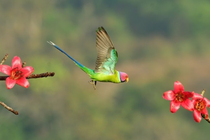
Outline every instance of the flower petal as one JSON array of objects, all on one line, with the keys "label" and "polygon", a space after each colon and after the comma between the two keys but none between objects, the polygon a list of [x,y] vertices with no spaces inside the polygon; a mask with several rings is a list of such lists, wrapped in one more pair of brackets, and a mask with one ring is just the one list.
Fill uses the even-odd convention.
[{"label": "flower petal", "polygon": [[205,102],[206,102],[206,106],[209,107],[210,107],[210,101],[206,98],[204,98]]},{"label": "flower petal", "polygon": [[175,93],[182,92],[184,91],[184,87],[183,87],[182,83],[178,82],[180,81],[175,81],[177,82],[174,82],[174,91]]},{"label": "flower petal", "polygon": [[194,96],[194,92],[184,91],[183,93],[185,96],[185,98],[192,98]]},{"label": "flower petal", "polygon": [[197,101],[195,100],[197,99],[193,99],[190,101],[194,104],[192,105],[195,105]]},{"label": "flower petal", "polygon": [[13,88],[16,82],[16,80],[13,80],[9,78],[11,77],[7,77],[6,80],[6,85],[8,89],[9,89]]},{"label": "flower petal", "polygon": [[24,77],[29,77],[27,76],[31,75],[31,72],[32,74],[34,70],[33,67],[29,66],[27,66],[21,69],[21,70],[23,73]]},{"label": "flower petal", "polygon": [[208,113],[207,108],[204,108],[201,113],[202,114],[206,115],[205,116],[205,119],[209,117]]},{"label": "flower petal", "polygon": [[16,80],[16,84],[17,84],[26,88],[30,87],[29,86],[29,83],[27,79],[24,77],[21,78]]},{"label": "flower petal", "polygon": [[178,103],[174,101],[171,101],[170,106],[170,110],[173,114],[174,113],[180,108],[180,103],[178,101]]},{"label": "flower petal", "polygon": [[199,111],[195,110],[194,109],[193,116],[195,121],[199,123],[201,120],[202,119],[201,114]]},{"label": "flower petal", "polygon": [[190,111],[193,111],[194,107],[194,106],[191,100],[189,99],[187,99],[181,103],[182,107]]},{"label": "flower petal", "polygon": [[7,75],[10,75],[11,73],[12,68],[10,66],[6,65],[0,65],[0,72],[1,72]]},{"label": "flower petal", "polygon": [[17,56],[15,56],[12,61],[12,69],[17,67],[19,69],[23,68],[22,67],[21,59]]},{"label": "flower petal", "polygon": [[194,94],[192,98],[192,99],[196,99],[194,100],[199,99],[203,99],[203,96],[201,94],[195,93]]},{"label": "flower petal", "polygon": [[174,100],[175,96],[173,95],[175,95],[173,91],[171,90],[167,91],[163,93],[163,98],[166,100],[171,100],[169,101]]}]

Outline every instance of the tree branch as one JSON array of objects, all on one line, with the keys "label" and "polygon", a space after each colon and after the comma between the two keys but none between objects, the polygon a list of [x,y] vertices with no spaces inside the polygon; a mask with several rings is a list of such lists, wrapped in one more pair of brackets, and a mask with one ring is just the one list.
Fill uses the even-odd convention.
[{"label": "tree branch", "polygon": [[[26,77],[26,79],[39,78],[48,77],[52,77],[56,74],[53,72],[45,72],[47,73],[35,74],[31,74],[30,76]],[[8,76],[0,76],[0,80],[6,80],[7,77],[10,77]]]},{"label": "tree branch", "polygon": [[201,115],[209,124],[210,122],[210,118],[206,118],[206,115],[202,114]]},{"label": "tree branch", "polygon": [[8,56],[8,54],[6,54],[2,60],[0,64],[1,65],[4,63]]},{"label": "tree branch", "polygon": [[16,115],[20,114],[17,112],[19,111],[16,111],[10,107],[8,106],[4,103],[0,101],[0,104],[8,110],[15,114]]}]

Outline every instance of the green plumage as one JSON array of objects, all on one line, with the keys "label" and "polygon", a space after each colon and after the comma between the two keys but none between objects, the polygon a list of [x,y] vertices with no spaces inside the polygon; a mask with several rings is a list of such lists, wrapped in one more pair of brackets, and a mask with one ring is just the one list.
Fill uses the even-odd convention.
[{"label": "green plumage", "polygon": [[97,57],[95,70],[90,69],[86,67],[80,68],[84,71],[90,76],[90,78],[94,80],[94,81],[107,82],[120,83],[121,81],[120,82],[119,72],[115,70],[115,66],[117,62],[118,58],[118,54],[114,47],[114,46],[108,34],[103,27],[99,27],[97,31],[96,32],[96,41]]},{"label": "green plumage", "polygon": [[118,54],[108,34],[103,27],[99,27],[97,31],[96,32],[96,41],[97,57],[95,70],[91,69],[88,68],[81,64],[65,52],[52,42],[48,42],[66,55],[75,62],[76,65],[86,73],[89,75],[92,80],[92,82],[95,86],[96,85],[96,81],[104,82],[108,82],[119,83],[123,81],[121,81],[120,72],[116,70],[115,71],[115,67],[118,59]]},{"label": "green plumage", "polygon": [[107,82],[120,83],[121,82],[119,76],[119,72],[116,70],[114,70],[114,74],[98,73],[100,72],[95,73],[92,75],[90,75],[90,78],[94,81]]}]

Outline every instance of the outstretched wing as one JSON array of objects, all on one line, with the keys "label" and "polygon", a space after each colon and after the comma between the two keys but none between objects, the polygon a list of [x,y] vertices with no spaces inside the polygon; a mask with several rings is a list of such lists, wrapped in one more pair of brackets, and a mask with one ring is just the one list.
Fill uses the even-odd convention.
[{"label": "outstretched wing", "polygon": [[108,34],[104,28],[100,26],[96,32],[96,39],[97,57],[95,71],[98,72],[103,72],[109,74],[114,74],[115,66],[117,62],[118,58],[118,56],[117,51],[116,51],[112,42]]}]

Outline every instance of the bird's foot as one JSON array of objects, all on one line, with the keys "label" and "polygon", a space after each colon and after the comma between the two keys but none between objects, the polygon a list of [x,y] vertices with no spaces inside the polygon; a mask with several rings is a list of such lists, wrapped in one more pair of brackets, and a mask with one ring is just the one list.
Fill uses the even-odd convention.
[{"label": "bird's foot", "polygon": [[94,90],[96,90],[96,85],[97,81],[92,80],[88,82],[93,85]]}]

